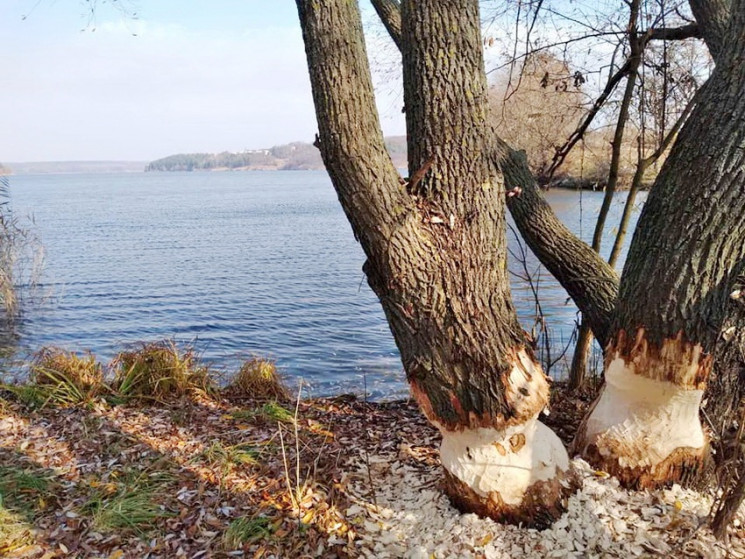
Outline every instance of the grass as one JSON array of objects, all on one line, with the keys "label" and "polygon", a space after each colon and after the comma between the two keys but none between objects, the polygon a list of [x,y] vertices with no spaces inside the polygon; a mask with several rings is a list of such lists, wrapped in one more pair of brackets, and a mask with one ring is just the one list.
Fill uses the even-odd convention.
[{"label": "grass", "polygon": [[60,406],[68,406],[89,403],[105,391],[103,368],[90,353],[83,356],[57,348],[44,348],[36,353],[30,364],[30,384],[14,387],[5,387],[25,403],[34,407],[42,407],[50,403]]},{"label": "grass", "polygon": [[155,342],[143,343],[138,349],[120,353],[114,361],[116,373],[113,387],[119,397],[124,399],[137,398],[160,401],[170,398],[184,396],[194,392],[209,393],[214,392],[214,386],[209,374],[209,369],[200,363],[197,352],[190,345],[180,349],[171,339]]},{"label": "grass", "polygon": [[5,507],[3,501],[2,494],[0,494],[0,556],[3,557],[22,552],[22,549],[35,543],[31,525],[19,514]]},{"label": "grass", "polygon": [[12,395],[25,406],[34,409],[42,408],[50,401],[48,388],[43,387],[33,384],[21,384],[17,385],[9,384],[0,384],[0,390]]},{"label": "grass", "polygon": [[[53,472],[46,470],[40,471],[25,467],[15,466],[0,466],[0,517],[5,517],[7,522],[21,524],[32,519],[55,501],[55,492],[57,485],[54,481],[55,476]],[[4,525],[0,521],[0,526]]]},{"label": "grass", "polygon": [[148,475],[144,471],[124,475],[106,483],[92,481],[88,483],[92,490],[88,500],[80,509],[81,513],[90,517],[94,528],[98,531],[106,533],[117,533],[123,530],[130,530],[141,536],[159,519],[174,516],[159,502],[165,499],[165,488],[171,478],[160,475]]},{"label": "grass", "polygon": [[147,491],[116,494],[112,497],[99,496],[86,503],[85,509],[91,514],[93,525],[99,532],[117,532],[121,530],[131,529],[140,535],[144,534],[147,527],[151,526],[156,520],[174,515],[154,500],[152,493]]},{"label": "grass", "polygon": [[241,420],[252,421],[259,418],[269,421],[287,423],[293,423],[295,420],[294,414],[276,402],[268,402],[253,409],[234,410],[230,414],[235,420]]},{"label": "grass", "polygon": [[252,357],[244,362],[226,389],[233,395],[258,400],[286,401],[290,399],[290,394],[280,377],[274,362],[260,357]]},{"label": "grass", "polygon": [[221,465],[224,469],[228,469],[235,465],[256,465],[259,454],[258,450],[249,444],[224,445],[219,441],[215,441],[206,449],[201,453],[200,457],[204,458],[210,465]]},{"label": "grass", "polygon": [[246,544],[250,544],[263,540],[272,535],[273,531],[271,520],[267,517],[260,516],[252,518],[242,517],[232,521],[223,534],[223,545],[228,549],[237,549]]}]

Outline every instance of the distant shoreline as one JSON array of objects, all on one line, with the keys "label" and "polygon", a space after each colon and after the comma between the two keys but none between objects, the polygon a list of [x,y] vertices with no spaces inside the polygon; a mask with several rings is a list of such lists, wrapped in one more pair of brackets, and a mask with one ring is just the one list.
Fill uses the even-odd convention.
[{"label": "distant shoreline", "polygon": [[32,162],[7,162],[3,163],[5,174],[11,176],[57,174],[80,174],[103,173],[132,173],[143,172],[149,162],[143,161],[119,161],[105,160],[103,161],[54,161]]}]

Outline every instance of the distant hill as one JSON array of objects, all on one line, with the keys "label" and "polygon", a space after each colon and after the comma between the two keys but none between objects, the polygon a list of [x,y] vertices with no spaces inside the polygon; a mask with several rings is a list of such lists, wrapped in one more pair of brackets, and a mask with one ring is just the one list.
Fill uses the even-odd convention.
[{"label": "distant hill", "polygon": [[[248,150],[238,153],[232,152],[177,154],[153,161],[146,166],[145,171],[194,171],[205,170],[214,171],[237,170],[312,170],[324,168],[320,153],[316,147],[309,143],[295,142],[289,144],[277,146],[268,149]],[[405,137],[390,137],[385,141],[396,167],[406,167],[406,144]]]},{"label": "distant hill", "polygon": [[323,167],[320,155],[317,149],[311,144],[297,142],[290,144],[273,147],[269,149],[249,150],[238,153],[231,152],[175,154],[149,163],[145,169],[147,172],[154,171],[242,170],[313,169],[319,169]]},{"label": "distant hill", "polygon": [[87,173],[110,173],[133,172],[142,172],[147,162],[135,161],[54,161],[52,162],[27,162],[5,163],[6,170],[15,175],[36,174],[64,174]]}]

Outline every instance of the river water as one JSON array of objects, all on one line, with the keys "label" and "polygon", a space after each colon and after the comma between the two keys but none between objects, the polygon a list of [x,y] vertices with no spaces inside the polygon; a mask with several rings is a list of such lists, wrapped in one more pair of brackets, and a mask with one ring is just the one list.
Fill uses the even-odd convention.
[{"label": "river water", "polygon": [[[399,396],[407,390],[397,351],[378,302],[366,284],[361,268],[364,260],[325,172],[262,172],[85,174],[75,175],[25,175],[11,177],[11,203],[16,216],[30,215],[44,248],[46,263],[37,293],[46,293],[45,301],[30,305],[19,327],[19,347],[28,353],[48,344],[74,350],[91,350],[104,362],[133,342],[166,338],[195,343],[207,361],[229,373],[241,357],[254,353],[274,357],[287,376],[303,378],[315,395],[366,391],[374,398]],[[576,310],[561,287],[543,270],[538,292],[555,347],[554,356],[569,339],[576,320]],[[603,193],[552,190],[546,196],[560,218],[576,233],[589,239]],[[513,297],[526,329],[530,329],[535,308],[529,286],[514,278]],[[613,204],[605,246],[608,250],[625,196],[620,195]],[[529,270],[535,271],[539,264],[529,256]],[[508,231],[510,247],[517,250],[517,242]],[[518,263],[510,262],[511,270],[522,271]]]}]

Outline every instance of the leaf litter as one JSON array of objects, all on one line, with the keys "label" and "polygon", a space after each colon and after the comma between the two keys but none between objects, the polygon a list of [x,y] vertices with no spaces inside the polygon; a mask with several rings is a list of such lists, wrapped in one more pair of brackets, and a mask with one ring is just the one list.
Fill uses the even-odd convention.
[{"label": "leaf litter", "polygon": [[[30,410],[11,397],[0,401],[0,555],[15,558],[100,557],[109,559],[175,557],[352,557],[467,558],[704,557],[745,557],[745,516],[741,510],[727,545],[716,541],[706,525],[712,497],[679,487],[643,492],[622,490],[617,481],[577,459],[572,463],[583,479],[581,490],[569,498],[566,512],[549,530],[541,531],[500,524],[456,511],[438,488],[442,473],[437,454],[439,436],[412,402],[368,403],[351,396],[300,401],[295,408],[238,398],[197,396],[156,405],[113,406],[102,400],[86,406]],[[562,425],[564,437],[570,436],[588,401],[567,400],[546,423]]]}]

